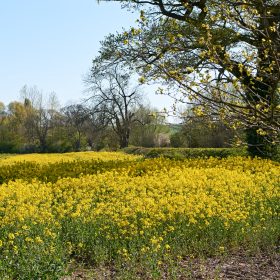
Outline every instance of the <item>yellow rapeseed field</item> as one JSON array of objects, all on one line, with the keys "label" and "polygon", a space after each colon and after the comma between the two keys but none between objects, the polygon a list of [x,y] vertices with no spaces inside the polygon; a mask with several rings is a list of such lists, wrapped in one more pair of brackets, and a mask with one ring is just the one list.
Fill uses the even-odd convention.
[{"label": "yellow rapeseed field", "polygon": [[[99,174],[82,176],[78,178],[61,178],[56,183],[42,182],[35,179],[30,183],[22,180],[10,181],[0,186],[0,251],[3,260],[0,264],[0,276],[6,274],[12,279],[27,269],[36,271],[32,277],[37,277],[44,268],[46,274],[51,275],[49,279],[56,279],[63,269],[50,269],[50,263],[57,267],[63,267],[72,258],[82,259],[96,263],[120,260],[124,262],[141,261],[157,267],[166,259],[204,252],[219,252],[242,246],[274,246],[280,232],[280,164],[266,160],[236,157],[224,159],[196,159],[181,161],[168,160],[163,158],[146,160],[118,171],[110,170]],[[124,160],[128,156],[112,153],[94,154],[80,153],[64,155],[43,155],[41,160],[61,160],[92,156]],[[35,159],[38,155],[18,156],[22,160]],[[36,263],[42,265],[38,272],[32,265]]]},{"label": "yellow rapeseed field", "polygon": [[0,158],[0,165],[9,164],[13,164],[17,162],[35,162],[40,164],[53,163],[64,161],[70,162],[68,161],[83,160],[100,160],[104,161],[115,160],[124,160],[122,161],[140,158],[142,156],[130,155],[119,152],[111,153],[113,152],[95,152],[91,151],[89,152],[72,152],[60,154],[56,153],[50,154],[34,154],[12,155],[7,155],[3,158]]}]

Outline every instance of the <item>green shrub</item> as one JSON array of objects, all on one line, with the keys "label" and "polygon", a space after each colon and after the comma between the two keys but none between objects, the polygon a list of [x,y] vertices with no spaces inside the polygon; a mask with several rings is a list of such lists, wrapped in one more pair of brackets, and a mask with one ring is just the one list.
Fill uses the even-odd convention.
[{"label": "green shrub", "polygon": [[124,152],[130,154],[143,155],[147,158],[154,158],[162,156],[164,157],[178,159],[188,158],[209,157],[213,157],[224,158],[230,156],[248,156],[246,149],[242,148],[154,148],[132,147],[127,148],[123,149]]}]

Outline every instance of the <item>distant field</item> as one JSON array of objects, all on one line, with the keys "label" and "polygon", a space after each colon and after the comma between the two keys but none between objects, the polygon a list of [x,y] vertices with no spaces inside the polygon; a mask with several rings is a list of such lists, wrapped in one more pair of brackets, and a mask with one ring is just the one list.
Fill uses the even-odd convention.
[{"label": "distant field", "polygon": [[0,152],[0,160],[1,160],[15,156],[12,154],[1,154]]},{"label": "distant field", "polygon": [[[86,152],[64,154],[20,155],[0,160],[0,177],[3,183],[0,188],[0,279],[76,279],[77,274],[86,279],[180,279],[196,279],[199,267],[206,266],[206,270],[210,269],[214,259],[221,259],[235,264],[244,261],[245,256],[255,256],[256,262],[264,259],[268,260],[279,254],[280,226],[280,164],[272,161],[242,157],[181,159],[155,158],[150,159],[119,153],[102,153]],[[267,269],[274,279],[280,276],[272,264]],[[212,269],[211,273],[215,276],[216,271]],[[65,276],[65,272],[73,275]]]},{"label": "distant field", "polygon": [[0,154],[0,164],[12,164],[18,162],[33,162],[42,164],[55,163],[63,161],[65,162],[81,160],[85,161],[86,160],[100,160],[104,161],[115,160],[127,160],[139,158],[141,156],[135,156],[126,154],[119,152],[111,153],[113,152],[95,152],[92,151],[88,152],[82,152],[60,153],[54,153],[46,154],[48,153],[35,154],[37,153],[31,154],[20,154],[16,155],[6,154]]}]

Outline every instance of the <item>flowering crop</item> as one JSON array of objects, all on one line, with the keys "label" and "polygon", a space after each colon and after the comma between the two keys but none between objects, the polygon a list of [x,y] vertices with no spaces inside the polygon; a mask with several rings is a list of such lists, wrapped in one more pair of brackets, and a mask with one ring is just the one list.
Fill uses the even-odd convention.
[{"label": "flowering crop", "polygon": [[18,275],[28,275],[26,279],[38,279],[48,274],[49,279],[59,279],[67,262],[72,258],[97,264],[103,262],[140,263],[152,269],[159,268],[162,262],[190,254],[211,254],[222,253],[240,247],[251,249],[274,248],[280,235],[280,167],[278,163],[266,160],[236,157],[224,159],[198,159],[175,161],[160,158],[138,161],[126,167],[92,175],[85,175],[78,178],[62,178],[54,182],[41,182],[35,179],[31,182],[20,180],[7,182],[0,186],[0,255],[4,257],[0,264],[0,276],[21,279]]},{"label": "flowering crop", "polygon": [[86,160],[99,160],[103,161],[118,160],[124,160],[122,161],[140,158],[140,156],[136,156],[125,154],[118,152],[113,153],[111,152],[94,152],[73,152],[61,154],[51,153],[53,154],[31,154],[7,156],[3,158],[0,158],[0,165],[13,164],[19,162],[33,162],[41,164],[62,162],[61,161],[65,162],[81,160],[85,161]]}]

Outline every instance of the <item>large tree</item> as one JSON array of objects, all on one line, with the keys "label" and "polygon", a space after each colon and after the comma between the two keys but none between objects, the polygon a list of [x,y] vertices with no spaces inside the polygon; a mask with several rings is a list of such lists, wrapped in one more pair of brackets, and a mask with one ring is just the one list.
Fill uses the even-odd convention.
[{"label": "large tree", "polygon": [[272,156],[274,143],[279,142],[280,128],[280,85],[280,0],[143,0],[115,0],[132,9],[140,10],[139,28],[133,28],[123,33],[109,36],[104,40],[99,57],[110,64],[119,61],[124,61],[137,69],[143,77],[142,81],[154,79],[163,81],[168,87],[168,94],[175,93],[175,97],[179,100],[201,105],[202,113],[217,111],[225,121],[233,127],[243,126],[247,131],[247,139],[250,152],[255,155]]},{"label": "large tree", "polygon": [[128,146],[132,123],[135,121],[135,110],[139,104],[141,97],[139,90],[139,84],[131,88],[130,81],[131,73],[127,70],[126,72],[122,67],[122,65],[113,65],[110,67],[105,66],[102,60],[96,60],[86,81],[88,85],[90,96],[88,100],[92,102],[93,106],[93,111],[96,114],[103,115],[107,119],[107,123],[111,125],[118,138],[120,149]]}]

